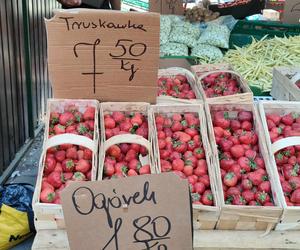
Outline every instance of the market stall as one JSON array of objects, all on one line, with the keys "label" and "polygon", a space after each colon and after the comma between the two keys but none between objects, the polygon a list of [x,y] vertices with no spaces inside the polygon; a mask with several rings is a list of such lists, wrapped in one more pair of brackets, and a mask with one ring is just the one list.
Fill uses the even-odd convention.
[{"label": "market stall", "polygon": [[[185,16],[138,12],[112,12],[85,10],[57,13],[53,19],[46,21],[48,37],[49,71],[55,99],[48,100],[43,150],[33,202],[37,233],[32,249],[62,249],[105,248],[114,244],[116,249],[184,249],[299,249],[300,189],[300,128],[299,89],[300,45],[299,26],[289,33],[277,31],[266,38],[263,30],[249,41],[238,38],[239,29],[245,32],[246,21],[237,22],[231,17],[219,17],[219,13],[200,7],[185,10]],[[252,98],[257,95],[268,95],[270,91],[276,101],[256,103]],[[279,33],[289,37],[274,37]]]}]

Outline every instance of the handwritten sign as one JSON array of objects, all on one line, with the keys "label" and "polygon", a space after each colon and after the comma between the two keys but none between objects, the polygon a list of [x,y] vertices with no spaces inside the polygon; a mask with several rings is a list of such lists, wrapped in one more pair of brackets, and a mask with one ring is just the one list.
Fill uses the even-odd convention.
[{"label": "handwritten sign", "polygon": [[293,24],[300,24],[300,0],[286,0],[285,3],[283,17],[283,21],[284,23]]},{"label": "handwritten sign", "polygon": [[49,74],[53,89],[54,98],[83,98],[98,99],[102,101],[144,101],[155,103],[157,91],[157,78],[159,54],[159,15],[154,13],[140,13],[98,10],[71,10],[58,12],[53,19],[46,21],[48,48],[48,60]]},{"label": "handwritten sign", "polygon": [[62,192],[62,204],[69,242],[71,249],[108,250],[114,249],[115,250],[140,250],[144,249],[167,250],[188,250],[192,249],[191,203],[190,202],[189,189],[187,181],[181,179],[172,173],[157,175],[146,175],[120,179],[99,181],[100,182],[74,182]]}]

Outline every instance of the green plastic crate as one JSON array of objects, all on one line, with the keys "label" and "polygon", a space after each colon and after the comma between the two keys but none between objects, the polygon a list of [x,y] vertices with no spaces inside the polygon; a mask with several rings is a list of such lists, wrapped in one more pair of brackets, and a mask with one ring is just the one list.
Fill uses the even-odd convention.
[{"label": "green plastic crate", "polygon": [[237,23],[231,33],[230,40],[230,48],[234,48],[234,44],[239,47],[242,47],[251,43],[253,37],[257,39],[262,39],[266,34],[271,38],[276,36],[278,37],[291,36],[300,35],[300,25],[283,24],[279,22],[265,21],[253,21],[241,20],[237,22]]}]

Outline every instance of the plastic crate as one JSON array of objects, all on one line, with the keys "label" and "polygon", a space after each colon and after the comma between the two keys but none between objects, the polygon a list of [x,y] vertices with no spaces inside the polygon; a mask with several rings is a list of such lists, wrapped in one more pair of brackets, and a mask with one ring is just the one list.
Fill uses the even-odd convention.
[{"label": "plastic crate", "polygon": [[300,35],[300,25],[283,24],[279,22],[271,21],[253,21],[241,20],[237,22],[237,23],[231,33],[230,40],[230,48],[234,48],[234,44],[239,47],[242,47],[251,43],[252,41],[252,37],[257,38],[255,39],[260,39],[267,35],[271,38],[275,37],[275,36],[279,37],[290,36]]}]

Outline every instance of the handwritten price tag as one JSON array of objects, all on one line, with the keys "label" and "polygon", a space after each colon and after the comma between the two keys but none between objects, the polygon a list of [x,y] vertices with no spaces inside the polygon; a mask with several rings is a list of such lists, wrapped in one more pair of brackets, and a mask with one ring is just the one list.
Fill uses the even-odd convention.
[{"label": "handwritten price tag", "polygon": [[159,55],[159,15],[152,13],[130,13],[114,11],[92,10],[74,10],[60,12],[51,20],[46,21],[48,44],[48,60],[49,72],[54,94],[58,98],[91,98],[103,101],[144,101],[155,103],[157,87],[156,85]]},{"label": "handwritten price tag", "polygon": [[125,249],[136,250],[148,249],[165,250],[169,249],[173,250],[192,249],[192,240],[191,209],[188,183],[171,173],[166,174],[141,176],[106,181],[94,182],[74,182],[62,192],[62,200],[64,216],[66,224],[69,241],[71,249],[100,249],[105,250],[112,249],[121,250]]}]

